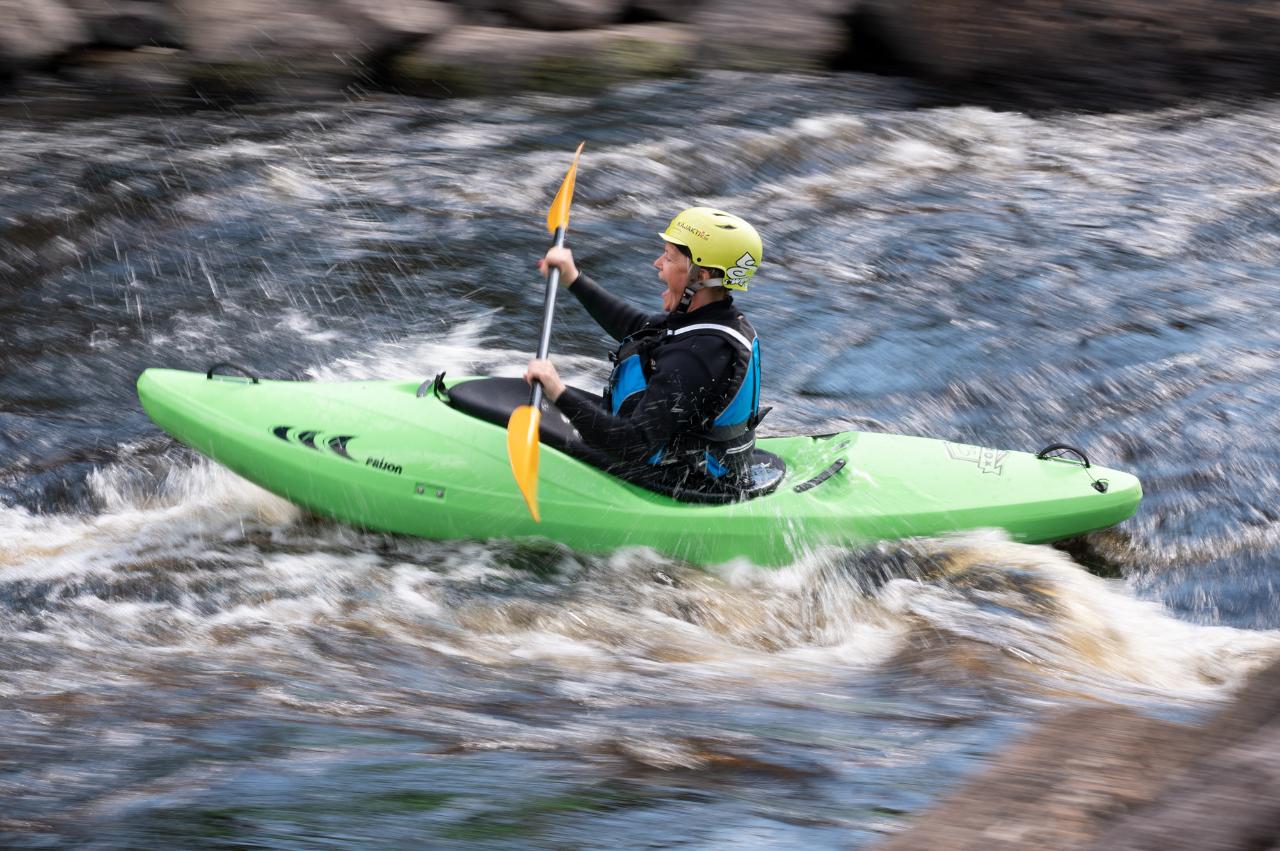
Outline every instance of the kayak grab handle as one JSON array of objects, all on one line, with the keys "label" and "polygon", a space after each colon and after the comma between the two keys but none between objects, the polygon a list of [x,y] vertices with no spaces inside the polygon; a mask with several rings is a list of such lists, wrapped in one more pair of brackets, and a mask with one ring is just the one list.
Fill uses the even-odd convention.
[{"label": "kayak grab handle", "polygon": [[[1039,460],[1046,460],[1051,452],[1069,452],[1074,454],[1080,458],[1083,463],[1083,467],[1087,469],[1091,467],[1090,461],[1082,450],[1072,446],[1062,443],[1054,443],[1040,450],[1035,457]],[[1061,457],[1059,454],[1053,457]]]},{"label": "kayak grab handle", "polygon": [[840,458],[812,478],[794,486],[793,491],[799,493],[804,492],[821,484],[843,469],[847,462],[845,458]]},{"label": "kayak grab handle", "polygon": [[443,371],[436,375],[433,379],[427,379],[420,384],[416,392],[416,398],[424,398],[429,392],[433,392],[436,398],[442,401],[449,402],[447,389],[444,383],[444,377],[446,373]]},{"label": "kayak grab handle", "polygon": [[224,368],[238,371],[250,379],[252,384],[258,384],[260,379],[248,369],[235,363],[227,362],[219,362],[210,366],[206,374],[207,380],[211,380],[215,375],[215,371]]},{"label": "kayak grab handle", "polygon": [[[1100,493],[1106,493],[1110,487],[1107,479],[1095,479],[1092,474],[1087,472],[1091,466],[1090,461],[1081,449],[1062,443],[1054,443],[1039,451],[1035,457],[1040,460],[1045,460],[1050,457],[1050,453],[1072,453],[1079,457],[1085,470],[1091,481],[1092,488]],[[1061,457],[1061,455],[1055,455],[1052,457]]]}]

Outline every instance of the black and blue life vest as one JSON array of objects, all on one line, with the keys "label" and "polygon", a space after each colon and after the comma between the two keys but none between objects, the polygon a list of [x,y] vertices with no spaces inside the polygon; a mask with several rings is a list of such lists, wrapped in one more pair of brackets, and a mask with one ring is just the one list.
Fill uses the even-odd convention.
[{"label": "black and blue life vest", "polygon": [[611,358],[614,366],[604,398],[607,410],[615,416],[628,416],[646,389],[655,364],[654,350],[673,339],[692,334],[714,334],[730,342],[736,353],[731,376],[724,393],[725,401],[717,413],[695,429],[658,448],[646,461],[651,466],[679,465],[690,468],[716,481],[749,480],[750,462],[759,415],[761,358],[759,342],[754,330],[741,314],[734,314],[732,323],[698,323],[677,327],[649,326],[625,338]]}]

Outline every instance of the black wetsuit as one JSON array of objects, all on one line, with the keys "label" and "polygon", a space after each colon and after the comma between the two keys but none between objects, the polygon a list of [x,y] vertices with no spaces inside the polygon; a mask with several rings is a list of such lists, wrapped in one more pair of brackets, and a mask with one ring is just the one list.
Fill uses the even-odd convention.
[{"label": "black wetsuit", "polygon": [[742,385],[750,352],[721,332],[669,333],[695,325],[718,325],[737,329],[754,341],[754,332],[729,297],[686,313],[646,314],[610,293],[581,273],[570,289],[601,327],[618,341],[649,334],[653,342],[644,349],[645,387],[614,415],[596,395],[568,386],[556,402],[589,447],[609,457],[609,471],[642,484],[650,484],[664,490],[684,488],[709,492],[738,492],[749,483],[751,448],[754,444],[755,402],[749,427],[729,440],[714,440],[712,422]]}]

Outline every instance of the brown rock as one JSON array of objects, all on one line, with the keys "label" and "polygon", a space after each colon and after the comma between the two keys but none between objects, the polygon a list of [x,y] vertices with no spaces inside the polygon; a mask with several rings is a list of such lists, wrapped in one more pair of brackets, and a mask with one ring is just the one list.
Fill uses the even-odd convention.
[{"label": "brown rock", "polygon": [[74,12],[58,0],[0,0],[0,70],[7,66],[13,70],[41,65],[62,54],[89,41],[91,35]]},{"label": "brown rock", "polygon": [[270,62],[274,60],[313,59],[319,55],[334,52],[350,53],[356,43],[350,28],[328,16],[318,13],[316,5],[302,0],[284,0],[278,3],[267,3],[262,0],[221,0],[217,3],[209,3],[204,0],[179,0],[177,8],[189,55],[197,62],[230,64],[245,62]]},{"label": "brown rock", "polygon": [[451,4],[434,0],[331,0],[334,17],[347,25],[360,43],[367,46],[371,55],[404,49],[444,32],[455,24],[458,14]]},{"label": "brown rock", "polygon": [[682,74],[692,61],[696,40],[689,28],[674,24],[637,24],[560,33],[535,30],[465,26],[453,29],[425,47],[397,59],[392,68],[393,80],[403,89],[429,95],[476,95],[524,89],[587,93],[619,80]]},{"label": "brown rock", "polygon": [[881,851],[963,851],[1022,851],[1029,848],[1060,849],[1075,846],[1093,836],[1098,823],[1155,796],[1165,777],[1188,757],[1185,743],[1179,744],[1189,729],[1167,722],[1158,722],[1123,708],[1097,707],[1073,710],[1051,719],[999,757],[997,762],[925,814],[912,828],[881,846]]},{"label": "brown rock", "polygon": [[989,767],[920,817],[909,829],[880,846],[881,851],[928,848],[934,851],[998,851],[1029,848],[1101,851],[1249,851],[1280,846],[1280,744],[1280,662],[1256,674],[1227,707],[1199,728],[1173,724],[1116,706],[1070,710],[1051,719],[1010,748]]},{"label": "brown rock", "polygon": [[1135,811],[1102,832],[1087,848],[1091,851],[1140,851],[1199,851],[1206,849],[1241,851],[1280,847],[1280,750],[1280,663],[1255,675],[1226,708],[1207,723],[1196,738],[1197,755],[1149,805]]},{"label": "brown rock", "polygon": [[394,0],[385,3],[372,0],[331,0],[325,4],[301,0],[220,0],[216,4],[198,0],[178,0],[178,8],[194,84],[203,90],[251,93],[289,89],[321,78],[366,79],[378,75],[392,56],[451,26],[454,14],[449,4],[427,0]]},{"label": "brown rock", "polygon": [[443,31],[453,24],[453,11],[450,5],[429,0],[334,0],[320,5],[307,0],[220,0],[214,4],[202,0],[179,0],[178,8],[191,58],[212,63],[240,63],[244,61],[331,61],[324,54],[354,56],[381,55],[390,48],[413,43]]},{"label": "brown rock", "polygon": [[706,66],[748,70],[819,70],[828,66],[834,57],[843,52],[849,39],[845,18],[853,4],[845,0],[758,0],[748,5],[736,0],[706,0],[693,15],[693,26],[701,41],[699,64]]},{"label": "brown rock", "polygon": [[1193,763],[1148,806],[1129,815],[1085,847],[1090,851],[1240,851],[1273,848],[1280,844],[1280,729],[1273,726],[1254,734],[1236,746]]}]

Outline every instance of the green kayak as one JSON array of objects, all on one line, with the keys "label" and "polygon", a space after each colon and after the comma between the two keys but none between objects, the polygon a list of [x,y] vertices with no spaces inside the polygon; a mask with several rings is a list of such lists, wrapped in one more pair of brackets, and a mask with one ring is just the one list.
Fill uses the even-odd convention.
[{"label": "green kayak", "polygon": [[298,382],[149,368],[138,379],[138,394],[148,415],[170,435],[262,487],[316,513],[367,529],[438,539],[550,539],[588,553],[630,546],[645,546],[689,562],[713,564],[741,557],[762,565],[785,565],[812,548],[988,527],[1000,527],[1022,542],[1047,542],[1110,526],[1133,515],[1142,496],[1140,482],[1130,474],[1091,465],[1083,458],[991,449],[925,438],[864,432],[760,438],[755,463],[758,496],[726,504],[692,492],[673,498],[624,481],[581,459],[572,429],[553,407],[544,407],[539,488],[542,522],[534,523],[512,478],[504,424],[514,406],[527,403],[527,389],[519,379],[466,379],[425,381]]}]

